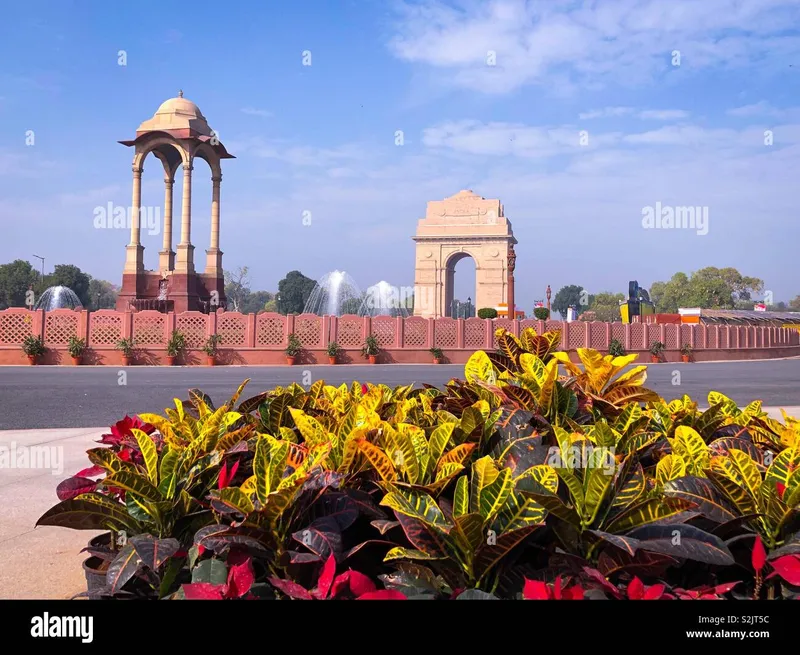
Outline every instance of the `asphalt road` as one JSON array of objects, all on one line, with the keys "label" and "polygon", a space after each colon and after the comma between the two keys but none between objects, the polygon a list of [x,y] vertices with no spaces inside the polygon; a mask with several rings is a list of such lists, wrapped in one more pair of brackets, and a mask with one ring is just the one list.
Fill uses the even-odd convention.
[{"label": "asphalt road", "polygon": [[[393,365],[234,367],[66,367],[62,366],[0,367],[0,429],[75,428],[108,426],[124,416],[145,412],[162,413],[175,397],[188,398],[187,389],[195,387],[202,389],[218,404],[224,402],[244,379],[252,378],[242,397],[247,397],[278,385],[286,385],[294,381],[305,386],[321,378],[332,384],[350,383],[355,380],[396,385],[426,382],[437,386],[464,374],[462,365]],[[715,390],[724,393],[742,405],[759,398],[768,406],[800,406],[800,358],[783,360],[649,365],[647,385],[669,400],[687,393],[705,407],[708,391]]]}]

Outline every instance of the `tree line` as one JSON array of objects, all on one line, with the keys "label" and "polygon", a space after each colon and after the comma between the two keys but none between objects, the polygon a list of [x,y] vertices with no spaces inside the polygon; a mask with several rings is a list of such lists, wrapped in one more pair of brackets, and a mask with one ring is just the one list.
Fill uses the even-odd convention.
[{"label": "tree line", "polygon": [[[707,267],[689,274],[681,272],[675,273],[670,280],[652,282],[649,291],[649,298],[654,304],[657,313],[678,313],[679,308],[698,307],[704,309],[753,309],[755,302],[765,302],[768,311],[800,311],[800,294],[787,302],[783,301],[775,302],[770,291],[765,291],[765,283],[762,279],[742,275],[737,269],[731,267],[725,268]],[[560,314],[564,318],[569,307],[575,307],[580,318],[612,322],[620,320],[619,302],[627,299],[627,294],[608,292],[591,294],[581,285],[565,285],[556,294],[551,304],[552,311]]]}]

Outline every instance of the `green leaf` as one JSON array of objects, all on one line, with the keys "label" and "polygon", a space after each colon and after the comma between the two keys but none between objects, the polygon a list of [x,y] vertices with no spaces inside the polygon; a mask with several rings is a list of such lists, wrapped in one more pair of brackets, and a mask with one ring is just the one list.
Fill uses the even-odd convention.
[{"label": "green leaf", "polygon": [[106,487],[116,487],[136,494],[146,500],[151,501],[163,500],[163,496],[159,491],[148,479],[141,475],[125,470],[110,475],[99,482]]},{"label": "green leaf", "polygon": [[80,530],[106,530],[117,531],[124,529],[134,534],[141,531],[139,523],[129,515],[124,506],[99,493],[87,493],[61,502],[51,508],[37,520],[36,526],[45,525],[65,527]]}]

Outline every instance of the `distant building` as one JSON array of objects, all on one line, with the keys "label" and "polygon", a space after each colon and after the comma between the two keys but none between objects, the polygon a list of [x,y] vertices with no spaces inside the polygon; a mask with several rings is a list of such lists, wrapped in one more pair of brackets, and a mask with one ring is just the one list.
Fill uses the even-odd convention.
[{"label": "distant building", "polygon": [[800,312],[782,312],[768,311],[759,309],[747,310],[721,309],[679,308],[682,323],[698,323],[714,325],[745,325],[800,328]]}]

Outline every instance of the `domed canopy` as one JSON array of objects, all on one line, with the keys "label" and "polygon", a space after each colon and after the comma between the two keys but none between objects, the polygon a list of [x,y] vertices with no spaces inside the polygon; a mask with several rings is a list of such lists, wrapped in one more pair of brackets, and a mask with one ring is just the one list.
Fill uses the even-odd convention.
[{"label": "domed canopy", "polygon": [[137,136],[147,132],[181,130],[190,130],[195,135],[211,136],[212,131],[206,119],[196,104],[189,100],[184,98],[182,90],[177,97],[171,98],[162,103],[152,118],[143,122],[137,130]]}]

